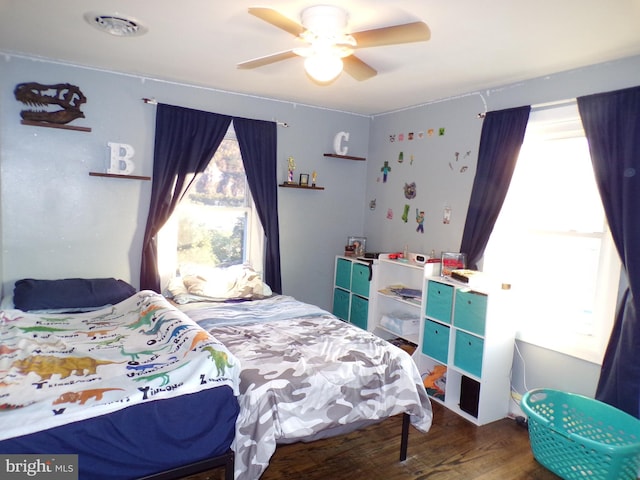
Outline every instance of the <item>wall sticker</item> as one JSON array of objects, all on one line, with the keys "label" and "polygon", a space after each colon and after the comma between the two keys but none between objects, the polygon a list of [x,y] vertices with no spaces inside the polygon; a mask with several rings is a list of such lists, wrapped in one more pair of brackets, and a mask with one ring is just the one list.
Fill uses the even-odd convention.
[{"label": "wall sticker", "polygon": [[410,207],[410,205],[406,204],[404,205],[404,209],[402,217],[401,217],[404,223],[407,223],[408,221],[408,215]]},{"label": "wall sticker", "polygon": [[388,161],[384,161],[383,167],[382,167],[380,171],[383,173],[383,183],[386,183],[388,174],[391,170],[391,168]]},{"label": "wall sticker", "polygon": [[460,152],[455,152],[454,154],[455,162],[449,162],[449,168],[453,171],[460,173],[465,173],[468,169],[468,160],[471,154],[471,151],[467,151],[466,153],[462,155],[462,161],[460,161],[461,157]]},{"label": "wall sticker", "polygon": [[425,212],[420,210],[416,207],[416,221],[418,224],[416,231],[420,233],[424,233],[424,228]]},{"label": "wall sticker", "polygon": [[443,213],[443,224],[449,224],[451,219],[451,207],[447,205],[448,206],[445,206]]},{"label": "wall sticker", "polygon": [[416,197],[416,185],[415,181],[410,183],[405,183],[403,188],[404,192],[405,198],[410,199],[412,199]]}]

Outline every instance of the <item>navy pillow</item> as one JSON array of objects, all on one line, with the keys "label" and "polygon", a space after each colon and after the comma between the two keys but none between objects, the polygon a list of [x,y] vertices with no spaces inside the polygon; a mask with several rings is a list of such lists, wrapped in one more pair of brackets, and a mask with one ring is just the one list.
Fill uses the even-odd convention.
[{"label": "navy pillow", "polygon": [[118,303],[130,297],[136,292],[135,288],[126,282],[112,278],[85,279],[79,278],[48,280],[24,279],[16,281],[14,291],[14,307],[23,311],[61,309],[67,308],[76,310],[85,308],[90,309]]}]

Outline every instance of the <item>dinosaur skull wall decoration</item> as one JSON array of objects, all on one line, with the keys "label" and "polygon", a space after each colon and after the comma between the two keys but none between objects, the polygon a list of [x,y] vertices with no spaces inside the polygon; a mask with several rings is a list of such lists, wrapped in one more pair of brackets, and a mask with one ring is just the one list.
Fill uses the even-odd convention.
[{"label": "dinosaur skull wall decoration", "polygon": [[86,103],[87,99],[77,86],[65,83],[46,85],[35,82],[17,84],[14,93],[16,100],[35,109],[22,110],[20,114],[24,121],[41,122],[57,124],[66,124],[76,119],[86,117],[80,109],[81,105]]}]

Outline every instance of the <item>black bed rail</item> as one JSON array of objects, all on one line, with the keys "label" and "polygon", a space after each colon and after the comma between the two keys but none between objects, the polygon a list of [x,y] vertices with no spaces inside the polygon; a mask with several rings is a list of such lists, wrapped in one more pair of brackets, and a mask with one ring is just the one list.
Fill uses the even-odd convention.
[{"label": "black bed rail", "polygon": [[410,416],[407,412],[403,414],[402,429],[401,437],[400,456],[400,462],[405,461],[407,456],[408,440],[409,429],[410,423]]},{"label": "black bed rail", "polygon": [[[137,480],[177,480],[187,476],[199,473],[216,468],[225,467],[225,480],[234,480],[234,452],[230,450],[222,455],[190,464],[143,477]],[[406,413],[403,414],[401,437],[400,454],[399,461],[405,461],[407,457],[408,440],[410,421],[410,415]]]},{"label": "black bed rail", "polygon": [[216,468],[225,467],[225,480],[234,480],[234,451],[228,450],[225,454],[186,465],[140,478],[139,480],[175,480]]}]

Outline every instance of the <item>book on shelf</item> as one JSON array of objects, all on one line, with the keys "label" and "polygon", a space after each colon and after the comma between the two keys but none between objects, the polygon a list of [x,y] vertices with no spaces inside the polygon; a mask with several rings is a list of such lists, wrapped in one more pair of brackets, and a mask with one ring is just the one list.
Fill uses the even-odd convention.
[{"label": "book on shelf", "polygon": [[399,337],[388,340],[388,342],[402,349],[411,355],[416,351],[417,345],[402,338]]},{"label": "book on shelf", "polygon": [[465,269],[456,269],[451,271],[450,278],[457,281],[465,284],[472,288],[484,290],[493,288],[497,286],[495,279],[486,273],[480,271]]},{"label": "book on shelf", "polygon": [[427,392],[430,396],[438,399],[444,402],[446,393],[447,366],[440,364],[435,364],[431,370],[422,375],[423,383]]},{"label": "book on shelf", "polygon": [[415,303],[421,303],[422,294],[421,290],[409,288],[405,286],[400,284],[401,285],[391,285],[377,291],[385,295],[400,297],[401,299]]},{"label": "book on shelf", "polygon": [[398,295],[404,299],[421,299],[422,295],[422,290],[403,287],[401,288],[397,288],[392,290],[394,294]]},{"label": "book on shelf", "polygon": [[463,283],[470,283],[470,281],[473,277],[477,277],[481,272],[475,270],[465,269],[453,269],[450,274],[451,278],[459,281]]}]

